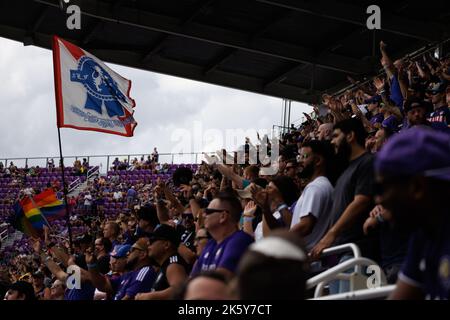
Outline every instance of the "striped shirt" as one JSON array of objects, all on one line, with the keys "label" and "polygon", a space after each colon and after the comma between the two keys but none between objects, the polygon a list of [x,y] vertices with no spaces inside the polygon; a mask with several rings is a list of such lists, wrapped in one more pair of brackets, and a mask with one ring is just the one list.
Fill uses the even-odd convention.
[{"label": "striped shirt", "polygon": [[135,271],[129,272],[124,274],[120,277],[116,279],[110,279],[112,286],[116,293],[113,300],[120,300],[127,296],[133,298],[137,293],[150,292],[152,288],[156,278],[156,273],[152,266],[146,266],[142,268]]}]

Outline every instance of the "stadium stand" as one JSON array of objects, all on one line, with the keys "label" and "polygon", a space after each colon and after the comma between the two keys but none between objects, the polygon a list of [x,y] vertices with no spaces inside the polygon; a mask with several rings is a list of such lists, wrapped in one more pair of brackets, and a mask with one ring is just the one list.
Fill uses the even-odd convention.
[{"label": "stadium stand", "polygon": [[[82,289],[65,289],[66,300],[105,299],[167,299],[175,295],[190,275],[198,277],[205,271],[217,271],[221,276],[208,275],[208,281],[219,281],[221,286],[234,278],[248,290],[238,287],[230,298],[250,297],[262,284],[267,292],[275,292],[292,272],[303,272],[296,280],[305,293],[292,291],[292,299],[379,299],[388,296],[399,299],[410,298],[448,299],[448,271],[448,220],[448,210],[443,207],[441,195],[449,189],[449,174],[441,171],[450,167],[449,133],[450,127],[450,57],[427,53],[391,62],[386,45],[380,42],[384,74],[334,96],[323,95],[321,105],[314,105],[314,112],[300,126],[290,129],[280,137],[280,155],[273,165],[278,171],[274,176],[265,175],[263,163],[250,164],[251,153],[265,144],[271,146],[265,137],[254,144],[247,140],[243,146],[245,163],[158,164],[154,161],[113,162],[106,174],[88,175],[89,169],[80,173],[79,163],[67,169],[67,182],[71,184],[78,179],[78,185],[69,196],[74,248],[68,248],[67,219],[52,221],[51,230],[44,230],[44,239],[38,240],[21,235],[8,224],[13,213],[12,207],[22,196],[38,194],[42,189],[52,186],[61,198],[61,178],[58,168],[21,169],[7,164],[0,168],[0,220],[3,245],[1,251],[2,270],[12,282],[23,279],[31,281],[37,271],[44,273],[44,285],[33,285],[39,299],[53,299],[48,290],[57,280],[65,282],[67,275],[64,270],[68,265],[75,264],[89,272],[90,280],[84,280]],[[424,192],[413,198],[404,194],[406,182],[418,177],[436,193]],[[281,276],[278,282],[251,276],[252,265]],[[447,238],[432,239],[414,232],[424,227]],[[430,269],[419,268],[412,254],[422,255]],[[120,285],[125,278],[135,284],[132,289]],[[174,273],[184,281],[170,286]],[[421,243],[436,249],[431,257]],[[417,212],[418,208],[433,208],[433,216],[428,212]],[[415,224],[404,221],[405,209]],[[281,230],[290,232],[288,236],[272,235]],[[394,192],[398,203],[389,201],[389,195]],[[439,273],[441,278],[424,276]],[[206,292],[194,292],[204,297]]]}]

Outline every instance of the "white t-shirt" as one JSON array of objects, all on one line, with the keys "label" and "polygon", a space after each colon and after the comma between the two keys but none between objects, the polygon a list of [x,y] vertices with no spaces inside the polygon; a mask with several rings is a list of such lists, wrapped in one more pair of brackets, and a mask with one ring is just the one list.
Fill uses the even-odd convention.
[{"label": "white t-shirt", "polygon": [[85,199],[84,204],[86,206],[91,206],[92,204],[92,196],[89,194],[88,194],[84,196],[84,201]]},{"label": "white t-shirt", "polygon": [[117,200],[122,199],[122,193],[117,191],[115,193],[114,191],[113,198]]},{"label": "white t-shirt", "polygon": [[305,217],[311,214],[316,218],[316,222],[311,233],[304,238],[306,245],[308,251],[325,235],[331,225],[332,220],[331,213],[333,202],[333,187],[328,179],[323,176],[319,176],[307,185],[303,191],[295,207],[292,218],[291,225],[291,229],[298,223],[302,217]]},{"label": "white t-shirt", "polygon": [[[263,234],[263,221],[260,221],[257,225],[254,231],[254,238],[255,242],[259,241],[259,240],[263,239],[264,235]],[[273,215],[275,219],[280,219],[281,217],[281,213],[280,215],[279,211],[277,211],[273,213]]]}]

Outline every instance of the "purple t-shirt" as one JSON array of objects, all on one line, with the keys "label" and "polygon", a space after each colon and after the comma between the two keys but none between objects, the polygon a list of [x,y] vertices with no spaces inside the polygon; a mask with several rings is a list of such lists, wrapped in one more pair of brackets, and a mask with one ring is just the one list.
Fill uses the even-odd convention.
[{"label": "purple t-shirt", "polygon": [[157,275],[153,268],[149,265],[138,270],[125,273],[120,277],[114,279],[110,279],[111,284],[116,293],[113,300],[120,300],[127,295],[128,296],[134,298],[137,293],[150,292],[152,288]]},{"label": "purple t-shirt", "polygon": [[202,252],[201,255],[195,264],[190,276],[194,276],[203,271],[212,270],[219,268],[224,268],[234,273],[236,269],[240,259],[250,244],[254,241],[252,237],[243,231],[237,231],[226,238],[219,245],[213,238],[208,242]]},{"label": "purple t-shirt", "polygon": [[382,123],[384,118],[382,113],[379,113],[375,115],[370,118],[370,124],[373,125],[376,123]]},{"label": "purple t-shirt", "polygon": [[450,263],[450,211],[441,213],[444,215],[444,219],[436,229],[432,235],[426,235],[424,231],[420,230],[413,234],[410,239],[408,252],[401,271],[398,278],[409,285],[422,289],[426,299],[431,299],[448,300],[450,297],[450,275],[449,271]]}]

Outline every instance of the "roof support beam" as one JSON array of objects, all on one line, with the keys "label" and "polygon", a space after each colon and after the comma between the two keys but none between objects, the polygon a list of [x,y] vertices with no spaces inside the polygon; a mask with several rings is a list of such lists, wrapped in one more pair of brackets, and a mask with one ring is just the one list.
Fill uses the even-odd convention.
[{"label": "roof support beam", "polygon": [[[180,26],[184,26],[192,21],[206,8],[212,4],[215,0],[200,0],[190,9],[188,14],[177,24]],[[147,52],[142,59],[142,62],[146,62],[152,58],[152,56],[162,49],[164,42],[169,38],[169,34],[164,34],[156,41],[153,44]]]},{"label": "roof support beam", "polygon": [[[258,37],[261,36],[271,28],[271,27],[292,13],[284,11],[280,14],[278,14],[272,17],[268,21],[249,36],[249,42],[251,42]],[[226,48],[215,58],[214,58],[212,62],[205,68],[204,73],[207,74],[214,71],[218,67],[234,55],[239,49],[232,49]]]},{"label": "roof support beam", "polygon": [[231,48],[230,48],[226,48],[217,56],[204,68],[203,72],[206,76],[207,75],[217,69],[218,66],[224,63],[230,58],[239,50]]},{"label": "roof support beam", "polygon": [[[145,30],[155,31],[198,40],[246,51],[278,58],[290,61],[305,63],[315,63],[320,67],[350,74],[357,74],[366,73],[370,67],[370,65],[361,60],[331,53],[322,56],[321,58],[317,59],[313,51],[309,48],[288,44],[278,41],[259,37],[250,43],[247,35],[233,31],[225,30],[196,23],[191,23],[186,26],[179,26],[179,19],[174,18],[128,8],[122,8],[118,16],[112,17],[108,8],[108,4],[102,1],[93,2],[89,8],[87,5],[82,14],[88,16],[94,17],[101,20],[119,23]],[[36,0],[34,1],[52,6],[58,6],[47,0]]]},{"label": "roof support beam", "polygon": [[[361,7],[338,2],[319,0],[313,2],[301,0],[257,0],[255,1],[277,7],[280,7],[333,20],[341,21],[366,27],[366,22],[368,15],[366,12],[366,7]],[[430,42],[439,40],[441,31],[446,30],[445,26],[414,20],[410,20],[388,12],[384,12],[381,7],[382,23],[382,30],[393,33],[412,38],[423,40]]]},{"label": "roof support beam", "polygon": [[[264,88],[262,79],[247,76],[235,73],[219,70],[208,75],[203,75],[203,66],[196,65],[167,58],[157,55],[147,64],[143,65],[140,61],[140,55],[134,49],[124,50],[112,50],[108,48],[92,48],[88,51],[103,61],[127,66],[189,79],[246,91],[282,98],[309,103],[314,102],[317,96],[312,94],[308,94],[308,88],[302,88],[281,83],[277,83],[269,87]],[[13,38],[21,37],[25,31],[20,29],[9,27],[4,28],[1,24],[0,29],[2,32],[2,36]],[[46,47],[50,43],[53,35],[41,33],[36,33],[36,46]],[[75,39],[66,38],[67,40],[77,45],[81,44]]]}]

